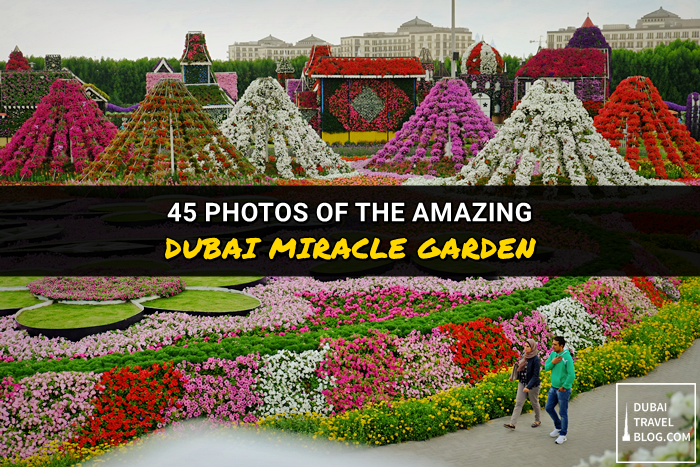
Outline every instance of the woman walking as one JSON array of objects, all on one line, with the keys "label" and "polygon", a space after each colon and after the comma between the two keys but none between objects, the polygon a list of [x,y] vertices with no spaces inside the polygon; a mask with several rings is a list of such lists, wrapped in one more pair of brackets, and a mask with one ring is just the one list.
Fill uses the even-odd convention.
[{"label": "woman walking", "polygon": [[535,413],[535,421],[531,426],[534,428],[540,426],[540,407],[538,398],[540,390],[540,360],[538,355],[537,344],[533,339],[529,339],[525,342],[523,355],[517,364],[518,378],[519,379],[516,400],[516,404],[509,424],[504,424],[505,428],[515,429],[517,421],[522,411],[523,405],[528,397]]}]

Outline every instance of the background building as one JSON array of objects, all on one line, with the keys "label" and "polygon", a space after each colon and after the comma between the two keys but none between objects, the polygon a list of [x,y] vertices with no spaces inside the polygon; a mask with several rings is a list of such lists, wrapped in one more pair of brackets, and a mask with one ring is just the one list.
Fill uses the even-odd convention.
[{"label": "background building", "polygon": [[334,45],[312,35],[295,43],[297,44],[288,43],[271,35],[257,41],[243,42],[236,42],[228,47],[228,60],[254,60],[258,58],[280,58],[286,54],[288,58],[293,58],[302,55],[308,56],[313,45],[330,45],[334,55],[340,51],[340,46]]},{"label": "background building", "polygon": [[[435,27],[430,23],[417,17],[399,26],[396,32],[371,32],[358,36],[341,37],[340,53],[332,52],[336,56],[349,57],[359,55],[367,57],[420,57],[421,44],[430,50],[432,57],[441,60],[450,55],[451,41],[451,28]],[[468,28],[455,28],[456,36],[456,50],[462,55],[469,45],[473,43],[472,34]]]},{"label": "background building", "polygon": [[[635,28],[625,24],[604,24],[601,29],[605,38],[613,49],[628,49],[634,51],[639,51],[646,48],[653,48],[660,44],[668,44],[676,39],[691,40],[700,45],[700,19],[683,19],[675,14],[661,8],[638,19]],[[571,26],[569,27],[547,32],[547,48],[565,48],[576,28]]]}]

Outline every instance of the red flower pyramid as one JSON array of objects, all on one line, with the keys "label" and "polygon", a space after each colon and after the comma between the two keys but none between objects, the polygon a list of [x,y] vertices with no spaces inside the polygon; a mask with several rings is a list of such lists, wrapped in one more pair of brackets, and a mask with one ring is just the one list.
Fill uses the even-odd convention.
[{"label": "red flower pyramid", "polygon": [[[163,182],[167,176],[173,175],[182,182],[190,176],[201,176],[211,178],[219,176],[234,177],[254,173],[253,167],[229,142],[188,91],[182,82],[172,79],[163,79],[152,88],[127,126],[117,134],[112,143],[86,170],[86,179],[99,180],[107,176],[123,175],[126,181],[131,181],[137,176],[145,177],[152,182]],[[175,168],[171,166],[171,156],[175,159]]]},{"label": "red flower pyramid", "polygon": [[62,173],[65,166],[72,164],[76,171],[81,171],[87,163],[95,159],[110,142],[117,132],[116,127],[105,118],[95,103],[85,95],[79,82],[74,80],[57,80],[51,85],[49,93],[42,99],[34,113],[15,134],[10,142],[4,149],[0,149],[0,174],[10,176],[18,174],[23,178],[28,177],[38,170],[48,169],[51,174]]},{"label": "red flower pyramid", "polygon": [[695,171],[700,171],[700,146],[693,139],[688,131],[669,111],[658,91],[649,78],[641,76],[635,76],[626,79],[619,84],[609,100],[594,120],[595,127],[617,150],[626,139],[627,148],[625,158],[635,171],[639,166],[639,148],[643,143],[647,152],[647,157],[654,167],[657,177],[667,178],[663,156],[657,143],[660,142],[667,160],[682,168],[683,175],[687,176],[686,164],[693,166]]},{"label": "red flower pyramid", "polygon": [[16,45],[14,50],[10,53],[9,60],[5,67],[5,71],[30,71],[31,69],[28,60],[24,57],[22,53]]}]

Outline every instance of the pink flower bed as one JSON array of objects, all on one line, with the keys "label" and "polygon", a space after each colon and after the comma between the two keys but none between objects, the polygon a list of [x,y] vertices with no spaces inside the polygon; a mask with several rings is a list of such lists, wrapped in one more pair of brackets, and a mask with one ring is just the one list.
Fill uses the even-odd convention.
[{"label": "pink flower bed", "polygon": [[92,412],[93,408],[91,401],[95,393],[95,386],[101,376],[94,373],[70,372],[48,372],[38,374],[22,379],[17,382],[10,377],[3,378],[0,385],[0,456],[7,458],[25,458],[35,454],[52,452],[47,445],[52,441],[68,441],[74,433],[75,425],[83,423]]},{"label": "pink flower bed", "polygon": [[451,349],[454,339],[435,328],[430,335],[423,335],[414,329],[407,337],[398,339],[397,350],[402,359],[404,384],[400,386],[401,393],[404,397],[421,398],[464,384],[464,375],[462,370],[454,361]]},{"label": "pink flower bed", "polygon": [[162,79],[174,79],[182,82],[182,73],[146,73],[146,92],[148,93],[151,89],[153,87]]},{"label": "pink flower bed", "polygon": [[551,347],[553,336],[547,325],[546,318],[535,309],[529,316],[521,312],[517,312],[512,319],[502,319],[500,322],[505,336],[514,344],[512,349],[520,355],[523,351],[523,346],[526,340],[532,338],[537,342],[537,346],[543,361],[546,360],[546,356],[551,352]]},{"label": "pink flower bed", "polygon": [[609,338],[618,335],[621,330],[638,321],[639,316],[635,309],[630,307],[628,301],[622,298],[606,281],[599,279],[593,279],[583,284],[567,290],[575,300],[582,304],[588,313],[595,317],[602,329],[605,336]]},{"label": "pink flower bed", "polygon": [[258,354],[238,357],[235,361],[216,358],[211,358],[200,364],[194,364],[187,362],[180,363],[178,367],[185,375],[185,381],[184,386],[186,394],[174,407],[166,411],[166,423],[199,417],[205,417],[210,421],[217,423],[227,423],[254,422],[257,418],[251,413],[263,403],[261,396],[255,390],[257,380],[255,373],[261,361]]},{"label": "pink flower bed", "polygon": [[321,345],[327,347],[327,353],[316,373],[321,379],[334,382],[329,388],[322,391],[328,404],[332,406],[335,413],[363,407],[368,404],[391,400],[400,394],[400,386],[404,384],[402,380],[402,370],[400,358],[396,354],[397,336],[370,330],[370,335],[347,340],[343,339],[321,338]]},{"label": "pink flower bed", "polygon": [[238,100],[237,78],[237,74],[234,72],[217,72],[219,73],[214,73],[216,78],[217,82],[221,88],[225,90],[233,100]]},{"label": "pink flower bed", "polygon": [[31,293],[55,300],[94,301],[125,300],[137,299],[148,296],[157,295],[163,297],[170,297],[184,291],[184,282],[179,278],[171,277],[87,277],[45,277],[32,282],[27,286]]}]

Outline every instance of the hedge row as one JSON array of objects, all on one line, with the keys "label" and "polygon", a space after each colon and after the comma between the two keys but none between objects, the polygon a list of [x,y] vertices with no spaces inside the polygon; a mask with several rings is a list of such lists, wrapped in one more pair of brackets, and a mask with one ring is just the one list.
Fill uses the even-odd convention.
[{"label": "hedge row", "polygon": [[433,328],[450,323],[461,323],[484,317],[494,319],[503,318],[510,319],[519,311],[529,311],[568,296],[565,288],[585,282],[587,277],[554,278],[540,288],[516,291],[488,302],[480,301],[449,310],[434,312],[427,316],[396,319],[391,321],[371,322],[325,330],[312,331],[308,333],[264,336],[264,331],[255,331],[238,337],[223,339],[219,342],[206,342],[188,343],[188,348],[170,346],[157,351],[145,350],[130,354],[114,354],[89,359],[33,360],[0,363],[0,377],[10,376],[18,378],[49,371],[105,372],[113,368],[138,365],[142,367],[166,361],[200,363],[212,356],[232,360],[239,356],[258,352],[263,355],[273,354],[283,349],[298,353],[308,350],[318,349],[321,337],[347,337],[367,334],[369,329],[387,331],[402,337],[407,335],[415,329],[424,334],[430,333]]}]

